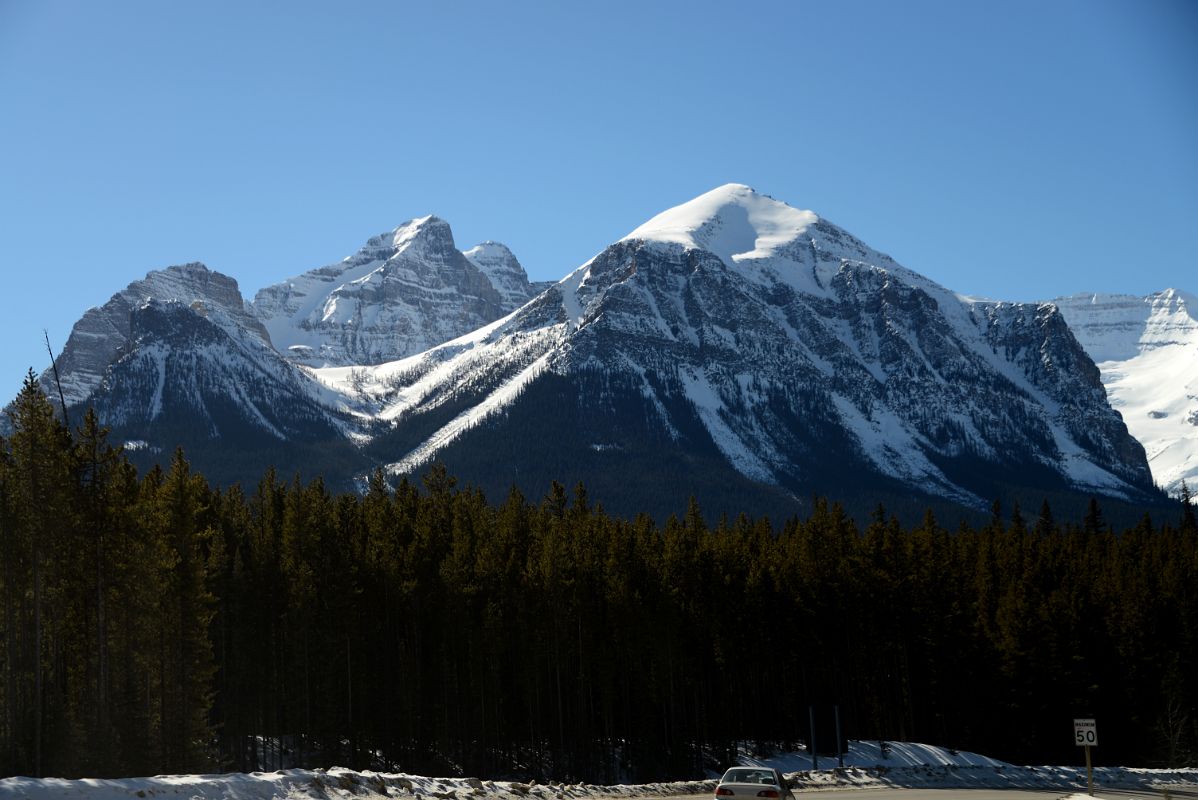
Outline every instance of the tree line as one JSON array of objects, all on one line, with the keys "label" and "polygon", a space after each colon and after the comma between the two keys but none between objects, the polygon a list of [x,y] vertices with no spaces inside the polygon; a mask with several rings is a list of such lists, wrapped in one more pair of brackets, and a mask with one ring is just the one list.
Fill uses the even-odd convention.
[{"label": "tree line", "polygon": [[739,747],[792,748],[808,738],[808,709],[838,707],[846,737],[931,742],[1025,763],[1075,763],[1070,720],[1084,716],[1100,720],[1104,763],[1193,765],[1198,747],[1198,530],[1188,496],[1174,519],[1150,519],[1118,533],[1105,524],[1097,501],[1081,521],[1056,521],[1046,501],[1035,516],[996,507],[988,525],[944,528],[930,512],[919,526],[904,527],[881,507],[860,527],[836,504],[817,499],[806,519],[705,519],[697,502],[660,526],[648,517],[613,519],[578,486],[532,501],[514,489],[497,505],[435,466],[419,481],[391,486],[376,473],[362,494],[333,494],[319,480],[303,483],[267,473],[253,490],[213,488],[177,452],[169,466],[139,475],[91,413],[73,430],[61,421],[31,375],[10,410],[11,434],[0,446],[0,774],[95,776],[335,765],[414,772],[608,782],[694,776],[725,764]]}]

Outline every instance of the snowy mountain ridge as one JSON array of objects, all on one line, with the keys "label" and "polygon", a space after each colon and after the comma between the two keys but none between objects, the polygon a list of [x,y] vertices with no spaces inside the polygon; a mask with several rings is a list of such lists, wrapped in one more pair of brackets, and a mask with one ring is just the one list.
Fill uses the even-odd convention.
[{"label": "snowy mountain ridge", "polygon": [[[194,264],[153,273],[83,317],[58,362],[73,402],[94,401],[119,426],[119,435],[153,450],[219,451],[218,441],[256,442],[258,456],[221,460],[216,471],[241,462],[249,480],[297,446],[314,456],[297,462],[342,484],[383,463],[397,477],[439,459],[496,493],[519,481],[582,480],[636,503],[619,476],[636,469],[649,481],[724,495],[728,505],[759,492],[770,508],[787,508],[813,492],[833,494],[869,485],[904,502],[914,493],[978,509],[1006,487],[1054,486],[1066,492],[1094,492],[1135,501],[1153,490],[1144,452],[1107,403],[1099,372],[1071,333],[1059,305],[1006,303],[965,298],[900,265],[813,212],[797,209],[739,184],[727,184],[657,215],[555,283],[532,285],[511,250],[493,241],[458,251],[448,223],[434,216],[419,217],[371,239],[353,256],[261,290],[247,306],[232,280]],[[1151,341],[1185,333],[1175,310]],[[667,502],[659,491],[644,502]]]},{"label": "snowy mountain ridge", "polygon": [[[240,327],[227,309],[151,298],[132,311],[130,331],[135,344],[107,373],[105,382],[92,397],[106,424],[116,427],[153,423],[164,414],[185,411],[192,424],[203,426],[214,439],[222,435],[210,402],[232,399],[251,421],[275,439],[286,441],[296,432],[278,417],[306,404],[330,426],[345,429],[339,420],[313,399],[321,394],[308,375],[282,360],[270,344]],[[153,387],[150,393],[121,385],[129,380]],[[265,391],[262,397],[252,397],[259,386]],[[167,400],[172,391],[178,396]]]},{"label": "snowy mountain ridge", "polygon": [[879,475],[970,506],[983,503],[978,493],[945,471],[945,462],[966,457],[1009,466],[1023,459],[1054,472],[1076,488],[1132,498],[1149,482],[1142,451],[1108,407],[1096,371],[1053,306],[969,301],[900,266],[811,212],[800,211],[732,183],[654,217],[507,318],[409,359],[365,369],[322,369],[315,373],[327,386],[373,406],[373,413],[395,427],[420,419],[440,421],[433,432],[389,465],[394,475],[413,471],[488,421],[503,417],[547,373],[569,378],[601,374],[647,408],[668,440],[680,442],[698,421],[702,438],[739,474],[752,481],[797,489],[806,484],[825,445],[843,446]]},{"label": "snowy mountain ridge", "polygon": [[1198,297],[1181,290],[1170,288],[1141,297],[1131,295],[1083,293],[1057,298],[1052,301],[1066,314],[1078,339],[1097,363],[1128,360],[1151,350],[1162,347],[1189,346],[1198,342]]},{"label": "snowy mountain ridge", "polygon": [[[56,363],[68,407],[93,404],[143,467],[182,444],[214,480],[247,479],[270,465],[328,471],[330,483],[345,488],[368,463],[358,448],[373,422],[344,408],[345,398],[324,388],[302,365],[306,362],[390,355],[434,343],[494,319],[535,292],[517,259],[501,244],[490,242],[471,251],[479,266],[455,249],[448,223],[428,215],[402,224],[391,232],[371,239],[355,256],[258,293],[258,306],[246,304],[234,280],[196,263],[153,271],[116,294],[104,306],[88,310],[76,325]],[[40,378],[47,394],[57,399],[52,370]],[[222,450],[221,442],[235,442],[237,454]]]}]

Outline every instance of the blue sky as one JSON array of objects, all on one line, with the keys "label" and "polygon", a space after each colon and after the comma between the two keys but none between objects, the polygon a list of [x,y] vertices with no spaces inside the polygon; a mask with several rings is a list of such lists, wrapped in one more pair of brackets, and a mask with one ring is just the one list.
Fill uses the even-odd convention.
[{"label": "blue sky", "polygon": [[830,219],[907,266],[963,293],[1026,301],[1081,291],[1145,293],[1171,286],[1198,291],[1198,3],[1183,0],[823,2],[206,2],[196,3],[0,0],[0,243],[5,297],[0,393],[11,398],[28,366],[46,366],[42,329],[58,351],[81,312],[153,269],[197,259],[238,279],[244,294],[351,253],[370,236],[429,212],[451,221],[460,248],[491,238],[508,243],[535,279],[558,278],[654,214],[725,182],[741,182]]}]

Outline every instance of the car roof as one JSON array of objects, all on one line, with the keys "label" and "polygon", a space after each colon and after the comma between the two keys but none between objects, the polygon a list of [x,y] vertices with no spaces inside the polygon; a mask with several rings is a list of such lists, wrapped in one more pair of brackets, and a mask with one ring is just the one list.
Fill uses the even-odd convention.
[{"label": "car roof", "polygon": [[737,778],[743,777],[747,774],[766,775],[773,777],[782,775],[777,769],[770,767],[761,767],[735,766],[727,769],[722,779],[727,778],[733,773],[738,773]]}]

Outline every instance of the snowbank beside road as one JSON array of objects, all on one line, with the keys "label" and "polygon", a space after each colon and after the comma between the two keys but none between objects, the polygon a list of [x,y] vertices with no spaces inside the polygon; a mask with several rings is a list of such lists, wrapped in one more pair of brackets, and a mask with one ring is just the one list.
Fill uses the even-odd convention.
[{"label": "snowbank beside road", "polygon": [[[476,778],[436,778],[335,768],[327,770],[288,770],[273,772],[157,776],[149,778],[64,780],[15,777],[0,780],[0,799],[75,798],[79,800],[140,800],[170,798],[190,800],[341,800],[388,797],[410,800],[585,800],[614,797],[618,800],[713,793],[716,780],[609,786],[480,780]],[[820,770],[812,770],[810,757],[804,752],[779,754],[768,758],[740,757],[743,764],[773,766],[782,770],[797,790],[884,787],[1031,789],[1085,789],[1086,775],[1082,767],[1019,767],[975,754],[913,743],[887,743],[886,754],[878,741],[853,741],[844,768],[834,768],[835,758],[819,757]],[[1198,786],[1198,769],[1155,770],[1110,767],[1094,769],[1096,787],[1148,790]]]}]

